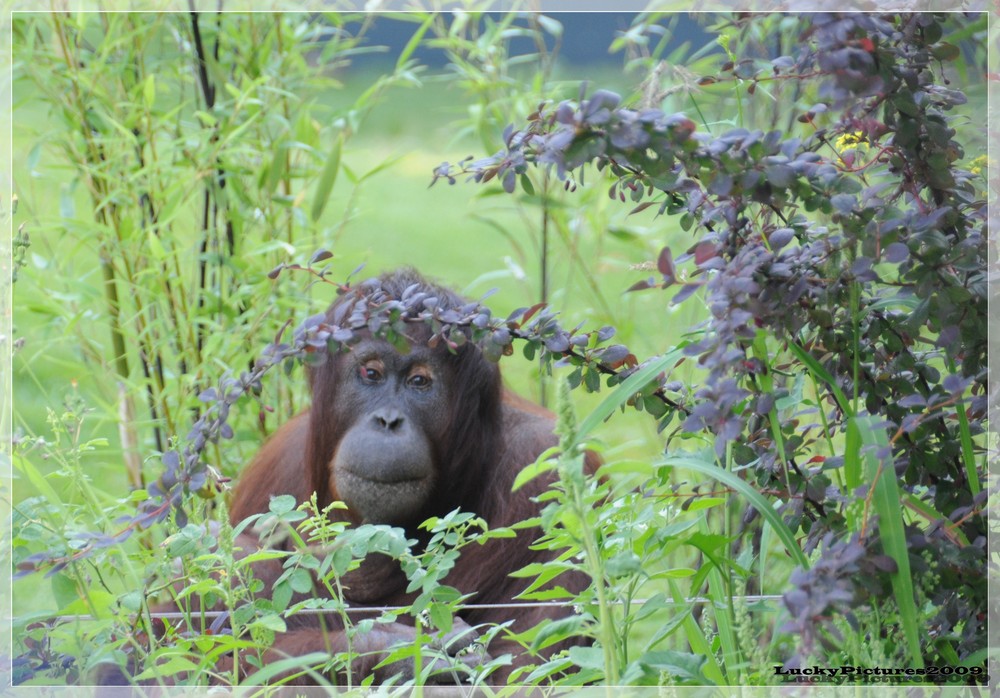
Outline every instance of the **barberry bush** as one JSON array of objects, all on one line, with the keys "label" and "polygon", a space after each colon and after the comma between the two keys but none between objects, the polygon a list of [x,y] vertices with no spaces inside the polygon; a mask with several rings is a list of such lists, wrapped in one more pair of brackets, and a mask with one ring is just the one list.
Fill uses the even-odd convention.
[{"label": "barberry bush", "polygon": [[[491,157],[439,166],[434,177],[501,183],[505,191],[530,190],[529,171],[550,170],[571,189],[583,184],[604,187],[635,214],[650,210],[691,234],[688,248],[662,248],[654,276],[637,280],[630,290],[663,293],[665,306],[702,302],[710,313],[675,362],[696,361],[705,373],[698,385],[682,386],[675,400],[632,399],[664,427],[680,423],[665,443],[663,478],[681,478],[691,437],[709,440],[715,464],[767,496],[811,559],[794,572],[783,598],[788,617],[778,630],[797,638],[782,660],[791,668],[818,658],[834,661],[845,645],[844,628],[861,628],[866,613],[893,620],[876,630],[876,638],[910,666],[981,663],[985,656],[986,573],[987,255],[987,210],[983,160],[975,155],[985,136],[960,109],[968,97],[953,83],[961,48],[945,38],[967,26],[967,17],[920,15],[817,15],[801,21],[784,18],[798,42],[794,54],[740,57],[731,52],[717,74],[701,76],[698,85],[731,85],[741,99],[795,85],[795,118],[784,130],[747,123],[720,133],[684,114],[628,104],[612,91],[582,89],[579,100],[544,106],[504,134],[505,148]],[[742,521],[739,542],[759,547],[762,518],[752,509]],[[766,18],[745,17],[737,24],[744,35],[759,31]],[[654,389],[669,392],[669,368]]]}]

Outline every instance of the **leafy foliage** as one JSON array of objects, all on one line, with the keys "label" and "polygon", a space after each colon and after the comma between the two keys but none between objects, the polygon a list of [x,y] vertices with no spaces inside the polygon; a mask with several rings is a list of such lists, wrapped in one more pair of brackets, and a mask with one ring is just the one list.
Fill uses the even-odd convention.
[{"label": "leafy foliage", "polygon": [[[125,454],[154,452],[155,477],[129,461],[133,494],[113,503],[88,480],[80,458],[102,444],[80,437],[84,408],[73,403],[49,418],[56,439],[19,442],[15,464],[42,496],[18,503],[13,558],[21,575],[45,571],[63,613],[93,616],[75,629],[18,618],[17,682],[44,675],[81,682],[98,663],[138,657],[159,677],[249,685],[348,667],[352,653],[288,659],[243,679],[224,662],[233,655],[258,657],[298,613],[332,612],[354,633],[409,613],[419,641],[399,654],[421,666],[464,603],[443,581],[461,547],[491,534],[466,512],[426,523],[430,544],[418,547],[396,528],[333,524],[320,512],[279,499],[255,522],[296,540],[290,551],[265,548],[256,555],[282,558],[286,572],[267,596],[232,552],[234,530],[205,522],[241,453],[234,447],[248,422],[265,418],[264,389],[290,412],[297,406],[288,370],[348,349],[362,330],[398,343],[414,322],[431,327],[432,343],[451,349],[472,341],[493,361],[520,351],[568,389],[609,390],[594,411],[577,421],[566,390],[560,397],[561,452],[526,469],[520,481],[553,468],[560,483],[542,499],[542,544],[563,552],[555,562],[521,571],[535,581],[525,600],[574,603],[578,615],[524,633],[526,652],[578,634],[596,641],[519,673],[522,684],[769,684],[773,664],[882,662],[981,666],[985,656],[986,221],[981,159],[966,162],[978,132],[962,122],[966,95],[950,83],[973,53],[966,40],[985,20],[949,15],[718,16],[721,51],[663,56],[675,18],[645,13],[616,40],[650,76],[634,97],[581,87],[577,100],[534,106],[563,88],[551,79],[561,27],[552,17],[425,14],[405,18],[418,27],[392,70],[348,107],[330,114],[297,95],[336,85],[311,71],[307,51],[320,46],[328,65],[340,65],[362,51],[366,22],[339,15],[319,20],[162,16],[145,25],[129,14],[17,24],[15,38],[32,59],[23,67],[66,126],[52,142],[89,195],[87,216],[76,217],[72,183],[63,193],[62,208],[93,247],[102,276],[95,303],[111,328],[112,347],[100,347],[72,316],[65,322],[97,369],[122,380],[121,443]],[[330,191],[366,180],[345,164],[352,137],[385,86],[417,82],[413,54],[419,44],[443,48],[460,85],[477,100],[462,125],[490,144],[511,113],[530,116],[505,130],[500,153],[436,168],[432,180],[470,178],[538,216],[539,301],[498,317],[481,301],[447,313],[420,293],[389,301],[372,282],[334,282],[325,248],[296,264],[318,239],[335,241],[350,215],[326,228]],[[702,303],[706,320],[653,357],[627,344],[644,331],[661,338],[665,315],[640,316],[630,334],[610,326],[566,328],[549,302],[549,225],[569,240],[568,208],[578,198],[577,210],[626,203],[633,221],[651,217],[649,237],[690,235],[690,245],[659,244],[631,292],[668,291],[664,311]],[[598,480],[583,478],[578,463],[596,428],[628,406],[651,415],[666,450],[651,462],[609,462]],[[371,551],[399,560],[418,599],[412,607],[355,623],[337,589]],[[306,280],[354,299],[349,311],[330,323],[321,314],[276,328],[309,303]],[[152,628],[147,600],[159,595],[177,600],[188,630],[159,636]],[[533,80],[518,81],[508,69],[507,41],[529,35],[539,47]],[[585,573],[593,585],[576,598],[536,589],[565,568]],[[49,458],[87,502],[70,508],[33,463]],[[780,614],[738,598],[767,584],[785,592]],[[736,116],[723,133],[703,113],[713,96]],[[568,242],[567,258],[592,283],[597,269]],[[260,356],[243,340],[263,328],[275,338]],[[312,583],[325,585],[327,600],[291,601]],[[120,570],[128,591],[109,589],[101,570]],[[31,245],[26,232],[17,239],[16,269]],[[134,396],[144,396],[149,420],[135,420]],[[658,104],[689,103],[691,114],[668,114]],[[139,442],[135,424],[149,424],[153,438]],[[226,609],[209,619],[199,615],[204,604]],[[165,25],[173,48],[157,54]],[[184,230],[194,231],[190,249],[177,244]],[[491,666],[480,666],[473,681],[487,680]],[[247,418],[244,396],[261,409]],[[504,628],[476,628],[488,638]],[[642,238],[623,225],[615,234]]]},{"label": "leafy foliage", "polygon": [[[941,39],[951,20],[939,15],[818,15],[801,27],[799,53],[769,61],[739,60],[710,82],[737,80],[753,87],[770,80],[816,81],[822,102],[798,115],[812,130],[803,137],[737,128],[717,136],[700,133],[689,117],[622,105],[618,95],[605,91],[538,111],[520,128],[507,128],[504,150],[489,158],[438,167],[434,178],[467,176],[481,184],[497,179],[509,193],[531,167],[551,168],[567,185],[584,180],[584,166],[592,163],[611,180],[609,196],[676,217],[698,240],[680,256],[664,248],[656,265],[661,277],[638,282],[631,290],[679,286],[673,305],[700,294],[712,315],[700,339],[685,349],[708,373],[683,416],[683,433],[712,433],[716,454],[762,489],[777,491],[784,519],[806,536],[806,551],[827,539],[818,564],[797,574],[786,599],[793,627],[808,641],[788,663],[795,666],[820,650],[809,640],[834,608],[844,612],[859,601],[878,606],[893,580],[915,571],[917,600],[934,598],[943,643],[917,642],[914,598],[898,598],[903,625],[911,628],[905,655],[915,664],[968,656],[983,646],[985,536],[983,458],[976,444],[986,412],[986,213],[978,179],[959,163],[966,154],[949,113],[967,99],[942,76],[946,62],[959,58],[958,48]],[[819,423],[803,424],[804,413],[781,408],[796,377],[808,377],[815,387]],[[899,478],[899,493],[916,518],[872,502],[880,478]],[[883,447],[862,445],[862,415],[886,435]],[[923,550],[948,563],[946,575],[924,576]],[[839,149],[830,140],[842,133],[867,147]],[[865,473],[859,465],[865,453],[874,456],[878,467]]]}]

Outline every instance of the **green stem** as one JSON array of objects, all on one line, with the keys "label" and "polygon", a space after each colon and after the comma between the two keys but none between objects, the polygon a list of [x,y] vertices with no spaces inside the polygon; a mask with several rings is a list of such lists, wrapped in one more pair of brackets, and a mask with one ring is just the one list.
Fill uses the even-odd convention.
[{"label": "green stem", "polygon": [[[540,302],[547,304],[549,300],[549,235],[550,213],[549,205],[550,183],[548,172],[546,172],[543,179],[542,214],[541,226],[539,276],[540,274]],[[543,407],[547,406],[547,389],[546,372],[540,362],[539,381],[540,403]]]},{"label": "green stem", "polygon": [[[792,494],[787,462],[785,456],[785,448],[776,401],[768,412],[768,420],[777,457],[782,467],[782,471],[788,496]],[[758,332],[753,342],[752,349],[753,356],[760,361],[765,370],[758,377],[763,392],[770,395],[774,396],[774,382],[768,355],[765,336],[764,332]]]},{"label": "green stem", "polygon": [[[959,398],[956,403],[956,412],[959,428],[963,462],[971,493],[976,496],[981,490],[981,486],[976,466],[974,449],[970,427],[963,399]],[[949,359],[948,363],[949,369],[953,374],[957,372],[957,368],[953,359]]]},{"label": "green stem", "polygon": [[113,267],[106,254],[102,252],[100,264],[104,281],[105,298],[108,311],[116,372],[122,379],[127,380],[129,376],[129,369],[126,346],[119,320],[119,300],[115,275]]},{"label": "green stem", "polygon": [[[809,376],[812,384],[822,428],[822,432],[831,456],[837,455],[831,434],[830,424],[825,410],[822,405],[822,395],[818,377],[810,372]],[[834,469],[834,475],[841,490],[845,487],[844,475],[841,469]]]},{"label": "green stem", "polygon": [[[612,695],[610,689],[619,679],[619,669],[615,647],[615,632],[614,620],[608,595],[600,550],[592,528],[584,524],[583,542],[586,559],[587,571],[595,586],[598,599],[598,609],[599,637],[602,647],[605,670],[605,681],[608,697]],[[570,481],[573,506],[581,521],[586,521],[586,514],[590,509],[584,502],[578,483]]]},{"label": "green stem", "polygon": [[853,390],[852,413],[857,416],[860,397],[860,358],[861,354],[860,343],[860,285],[853,281],[850,285],[850,300],[852,331],[852,374]]}]

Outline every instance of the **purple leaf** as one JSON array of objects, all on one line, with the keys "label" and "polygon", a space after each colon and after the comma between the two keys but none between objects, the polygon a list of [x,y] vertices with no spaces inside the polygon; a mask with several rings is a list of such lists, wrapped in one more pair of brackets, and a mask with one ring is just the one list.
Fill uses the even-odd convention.
[{"label": "purple leaf", "polygon": [[630,292],[649,289],[654,287],[656,285],[653,279],[649,277],[649,279],[640,281],[635,283],[626,290],[626,292]]},{"label": "purple leaf", "polygon": [[677,294],[672,299],[671,304],[675,305],[679,304],[688,298],[701,288],[701,284],[692,283],[688,284],[685,284]]},{"label": "purple leaf", "polygon": [[768,238],[768,241],[773,251],[779,250],[787,245],[794,237],[794,230],[790,228],[781,228],[772,232]]},{"label": "purple leaf", "polygon": [[901,242],[896,242],[889,245],[885,248],[884,255],[885,260],[890,263],[896,264],[904,262],[909,256],[909,249],[907,245]]},{"label": "purple leaf", "polygon": [[676,278],[676,270],[671,251],[669,247],[665,247],[660,250],[657,262],[658,271],[664,276],[664,283],[669,284],[673,283]]},{"label": "purple leaf", "polygon": [[321,249],[316,251],[313,255],[310,260],[310,265],[318,263],[326,260],[333,257],[333,253],[329,252],[329,250]]}]

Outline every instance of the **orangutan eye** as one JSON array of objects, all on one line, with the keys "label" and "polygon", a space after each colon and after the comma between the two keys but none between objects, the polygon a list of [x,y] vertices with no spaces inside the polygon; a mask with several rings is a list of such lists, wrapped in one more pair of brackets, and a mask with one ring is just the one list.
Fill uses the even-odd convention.
[{"label": "orangutan eye", "polygon": [[431,377],[424,373],[413,373],[407,380],[407,386],[418,389],[425,389],[430,387],[433,381]]},{"label": "orangutan eye", "polygon": [[381,381],[383,377],[383,367],[380,361],[369,361],[360,366],[360,375],[363,381],[370,383],[373,383]]}]

